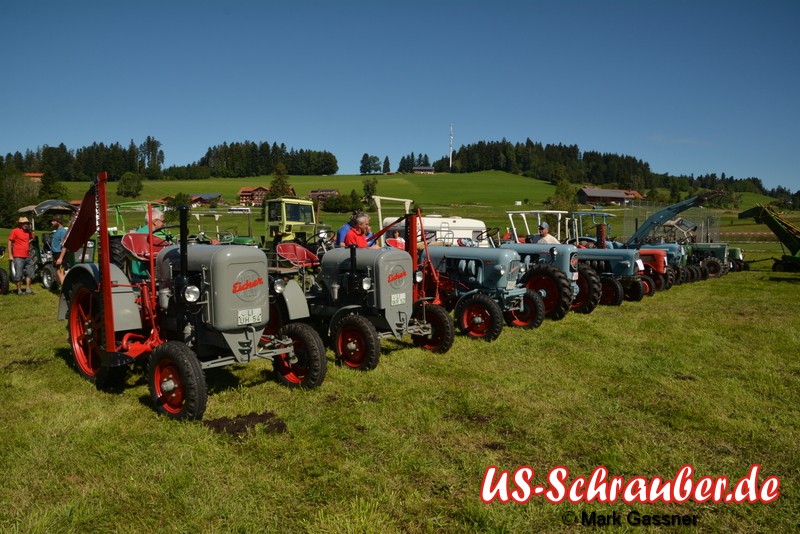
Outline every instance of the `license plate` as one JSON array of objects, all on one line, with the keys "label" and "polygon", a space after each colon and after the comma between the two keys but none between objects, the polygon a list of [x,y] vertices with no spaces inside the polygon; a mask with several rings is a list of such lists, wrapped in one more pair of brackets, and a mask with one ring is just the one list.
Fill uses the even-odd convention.
[{"label": "license plate", "polygon": [[391,306],[395,306],[405,304],[406,302],[406,294],[404,293],[400,293],[398,294],[392,294],[391,297]]},{"label": "license plate", "polygon": [[516,281],[510,280],[507,282],[507,286],[506,289],[509,290],[514,289],[516,286]]},{"label": "license plate", "polygon": [[237,324],[240,326],[258,323],[262,321],[262,308],[253,308],[249,309],[238,310]]},{"label": "license plate", "polygon": [[640,271],[644,270],[644,264],[642,260],[638,259],[639,260],[636,260],[637,269]]}]

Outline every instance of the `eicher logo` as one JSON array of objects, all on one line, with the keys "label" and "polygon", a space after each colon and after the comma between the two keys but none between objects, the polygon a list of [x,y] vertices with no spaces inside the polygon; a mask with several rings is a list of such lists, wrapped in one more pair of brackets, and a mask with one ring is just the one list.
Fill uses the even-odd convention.
[{"label": "eicher logo", "polygon": [[391,268],[387,278],[387,282],[392,288],[399,289],[404,286],[405,279],[407,276],[407,271],[400,265],[396,265]]},{"label": "eicher logo", "polygon": [[249,301],[254,300],[260,296],[265,283],[264,278],[254,271],[248,270],[240,273],[237,277],[232,286],[232,293],[238,295],[242,300]]}]

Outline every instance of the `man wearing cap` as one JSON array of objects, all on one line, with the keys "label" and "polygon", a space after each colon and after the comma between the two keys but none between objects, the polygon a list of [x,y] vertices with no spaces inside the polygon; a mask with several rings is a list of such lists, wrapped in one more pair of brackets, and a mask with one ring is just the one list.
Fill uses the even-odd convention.
[{"label": "man wearing cap", "polygon": [[[10,232],[9,237],[8,249],[10,252],[14,266],[13,279],[17,286],[17,291],[19,295],[28,294],[32,294],[31,285],[31,279],[34,273],[34,268],[33,261],[29,260],[30,246],[34,236],[31,230],[30,222],[27,217],[20,217],[16,227]],[[22,285],[22,279],[24,276],[26,284],[26,288],[23,292]]]},{"label": "man wearing cap", "polygon": [[541,222],[538,227],[539,235],[539,239],[535,242],[538,244],[561,244],[556,238],[549,234],[549,224],[546,222]]}]

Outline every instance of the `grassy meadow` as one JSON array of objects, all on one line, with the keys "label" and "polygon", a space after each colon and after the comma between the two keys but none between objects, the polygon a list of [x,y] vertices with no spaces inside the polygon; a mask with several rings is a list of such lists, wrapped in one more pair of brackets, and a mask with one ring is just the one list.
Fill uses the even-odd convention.
[{"label": "grassy meadow", "polygon": [[[491,344],[458,337],[451,352],[439,356],[412,348],[409,341],[384,340],[381,364],[373,372],[361,373],[334,366],[330,351],[328,377],[318,390],[303,392],[279,387],[267,361],[206,371],[210,394],[204,422],[176,423],[160,417],[150,408],[143,369],[135,365],[124,388],[112,393],[97,390],[72,369],[64,322],[55,321],[58,296],[40,289],[33,296],[0,296],[4,325],[0,333],[0,503],[0,531],[5,532],[461,532],[549,532],[581,530],[561,524],[566,512],[695,514],[702,532],[784,532],[796,528],[800,478],[797,443],[800,438],[800,364],[796,358],[800,347],[800,275],[772,273],[764,262],[751,271],[679,286],[645,299],[545,323],[534,332],[508,328]],[[687,462],[699,476],[726,476],[733,484],[754,464],[761,464],[762,476],[780,476],[780,498],[772,504],[551,504],[535,496],[526,505],[481,502],[481,480],[488,465],[512,471],[523,464],[535,468],[537,483],[552,466],[566,466],[574,478],[604,464],[612,476],[670,477]]]},{"label": "grassy meadow", "polygon": [[[585,530],[579,525],[564,525],[566,514],[697,514],[697,532],[785,532],[797,529],[800,497],[800,361],[800,274],[771,272],[769,258],[782,254],[778,243],[742,243],[753,270],[681,286],[617,307],[599,307],[590,315],[572,314],[530,332],[507,327],[493,344],[458,337],[449,353],[438,356],[412,347],[409,339],[383,341],[381,364],[366,374],[335,366],[329,350],[326,381],[316,391],[292,391],[277,384],[269,361],[208,370],[209,401],[203,422],[177,423],[158,416],[150,406],[143,364],[133,366],[125,386],[114,392],[99,391],[74,371],[64,322],[56,320],[58,296],[34,284],[34,296],[0,295],[0,503],[0,532],[306,532],[310,533],[569,532]],[[566,466],[573,477],[590,475],[595,466],[606,466],[611,476],[672,478],[684,463],[695,467],[696,476],[727,477],[732,484],[760,463],[761,477],[780,476],[780,497],[772,504],[551,504],[539,496],[524,504],[481,502],[482,478],[489,465],[510,471],[526,465],[536,469],[535,484],[554,466]],[[415,199],[426,212],[482,218],[490,225],[506,226],[504,212],[526,198],[533,209],[554,191],[548,183],[495,172],[461,176],[379,176],[378,195]],[[230,201],[240,187],[270,183],[264,179],[147,183],[142,198],[152,199],[169,194],[221,192]],[[328,187],[360,191],[362,177],[291,177],[297,193]],[[82,197],[87,184],[68,184],[73,199]],[[639,532],[623,522],[620,531]]]}]

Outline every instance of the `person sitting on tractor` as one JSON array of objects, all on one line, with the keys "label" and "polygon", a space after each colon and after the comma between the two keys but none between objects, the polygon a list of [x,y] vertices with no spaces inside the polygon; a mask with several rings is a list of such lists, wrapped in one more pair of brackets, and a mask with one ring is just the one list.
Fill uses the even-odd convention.
[{"label": "person sitting on tractor", "polygon": [[350,246],[354,245],[358,248],[381,248],[376,244],[369,245],[368,238],[371,234],[369,224],[369,216],[363,213],[355,217],[355,223],[345,237],[343,246]]},{"label": "person sitting on tractor", "polygon": [[539,235],[538,240],[536,240],[536,244],[561,244],[556,238],[549,234],[549,224],[546,222],[541,222],[538,227]]},{"label": "person sitting on tractor", "polygon": [[[151,233],[160,238],[169,240],[170,236],[163,228],[164,224],[164,213],[159,209],[152,209],[152,227],[149,223],[149,216],[145,213],[145,224],[137,229],[135,233]],[[148,262],[135,260],[131,262],[131,272],[134,278],[141,280],[149,278],[149,266]]]}]

